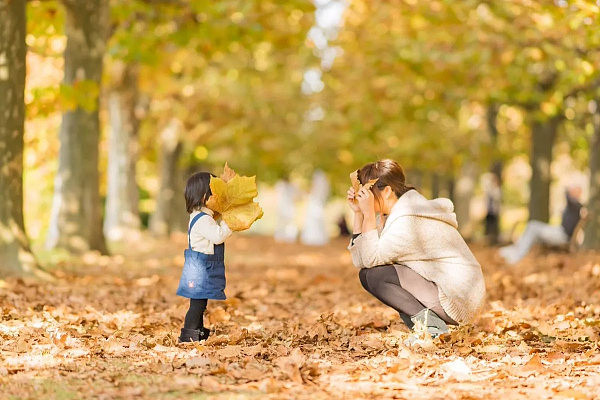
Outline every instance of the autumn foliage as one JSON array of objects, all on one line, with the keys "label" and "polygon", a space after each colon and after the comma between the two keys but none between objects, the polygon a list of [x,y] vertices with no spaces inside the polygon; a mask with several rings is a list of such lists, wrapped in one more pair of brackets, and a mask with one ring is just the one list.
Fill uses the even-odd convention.
[{"label": "autumn foliage", "polygon": [[249,229],[252,224],[263,216],[263,211],[259,205],[252,200],[258,195],[256,183],[256,177],[239,176],[225,163],[224,171],[220,178],[212,177],[210,183],[212,194],[206,205],[212,210],[220,214],[229,227],[234,231],[241,231]]}]

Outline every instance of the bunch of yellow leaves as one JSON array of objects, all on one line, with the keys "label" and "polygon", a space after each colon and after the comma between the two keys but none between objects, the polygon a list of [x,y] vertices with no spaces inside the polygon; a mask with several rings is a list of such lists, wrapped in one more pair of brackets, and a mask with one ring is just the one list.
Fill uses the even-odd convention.
[{"label": "bunch of yellow leaves", "polygon": [[252,224],[263,216],[263,211],[257,202],[252,201],[258,195],[255,177],[240,176],[232,169],[226,163],[221,177],[212,177],[210,183],[212,195],[207,202],[207,207],[220,214],[229,227],[234,231],[242,231],[250,228]]},{"label": "bunch of yellow leaves", "polygon": [[369,180],[366,184],[362,185],[361,184],[358,178],[358,171],[355,171],[350,174],[350,178],[352,186],[354,190],[355,195],[358,194],[359,190],[364,187],[369,190],[371,189],[374,184],[378,181],[378,178],[373,179]]}]

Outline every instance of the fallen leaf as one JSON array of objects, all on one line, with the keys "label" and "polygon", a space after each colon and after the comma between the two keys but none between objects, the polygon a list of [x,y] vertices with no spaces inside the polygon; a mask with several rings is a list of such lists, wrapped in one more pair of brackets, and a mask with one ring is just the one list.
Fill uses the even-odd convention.
[{"label": "fallen leaf", "polygon": [[238,175],[226,165],[222,178],[211,177],[210,186],[212,194],[206,204],[208,208],[220,214],[229,227],[234,231],[240,231],[248,229],[254,222],[263,216],[263,212],[260,206],[252,200],[258,195],[255,176],[250,177]]},{"label": "fallen leaf", "polygon": [[200,356],[196,356],[198,357],[193,357],[185,361],[185,363],[186,367],[191,368],[198,368],[205,367],[209,365],[210,365],[210,359],[206,357]]},{"label": "fallen leaf", "polygon": [[306,358],[303,354],[299,348],[295,348],[288,357],[281,357],[275,360],[275,364],[293,381],[297,383],[303,383],[302,375],[301,374],[300,369],[303,365],[306,359]]},{"label": "fallen leaf", "polygon": [[241,372],[240,376],[245,379],[252,381],[256,381],[260,380],[265,377],[266,372],[265,368],[261,367],[261,365],[255,362],[251,362],[253,363],[248,363],[245,367]]},{"label": "fallen leaf", "polygon": [[536,352],[530,359],[522,368],[522,376],[527,376],[533,373],[538,373],[544,371],[544,367],[541,362],[541,360],[538,354]]},{"label": "fallen leaf", "polygon": [[217,351],[217,355],[222,358],[229,358],[238,357],[241,353],[241,349],[243,348],[239,345],[234,345],[223,348]]},{"label": "fallen leaf", "polygon": [[460,358],[446,363],[441,366],[441,370],[443,371],[445,377],[453,379],[460,382],[467,381],[472,379],[472,371],[470,367],[465,363],[463,359]]},{"label": "fallen leaf", "polygon": [[396,373],[402,370],[409,369],[411,364],[410,359],[406,358],[401,358],[396,361],[396,362],[392,364],[388,367],[388,371],[392,373]]},{"label": "fallen leaf", "polygon": [[567,389],[569,390],[564,390],[557,393],[556,392],[556,396],[579,400],[587,400],[591,398],[587,395],[581,392],[574,389]]}]

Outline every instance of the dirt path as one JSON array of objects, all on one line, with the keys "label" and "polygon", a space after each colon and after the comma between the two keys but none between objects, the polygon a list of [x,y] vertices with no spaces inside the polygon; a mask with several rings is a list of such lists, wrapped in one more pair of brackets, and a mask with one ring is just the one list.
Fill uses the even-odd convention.
[{"label": "dirt path", "polygon": [[426,349],[410,350],[401,345],[408,333],[394,312],[367,295],[361,287],[342,240],[323,248],[276,244],[269,238],[243,237],[233,238],[227,248],[228,301],[210,303],[208,321],[215,334],[203,345],[176,346],[176,340],[186,308],[186,301],[174,295],[179,275],[185,238],[179,236],[171,242],[144,241],[127,245],[119,256],[101,257],[90,255],[63,265],[56,284],[41,284],[28,281],[0,280],[0,398],[75,398],[199,398],[289,398],[300,399],[339,398],[480,399],[600,398],[600,354],[598,350],[600,327],[600,255],[539,254],[526,259],[518,268],[508,269],[498,263],[490,249],[476,248],[476,255],[484,265],[490,301],[476,326],[459,328]]}]

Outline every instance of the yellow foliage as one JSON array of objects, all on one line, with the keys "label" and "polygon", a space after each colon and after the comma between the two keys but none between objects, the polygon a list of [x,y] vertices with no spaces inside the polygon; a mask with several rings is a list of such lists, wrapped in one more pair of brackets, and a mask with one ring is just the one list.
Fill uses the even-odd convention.
[{"label": "yellow foliage", "polygon": [[232,207],[223,214],[223,218],[227,224],[233,231],[238,231],[249,229],[253,222],[259,219],[263,216],[263,211],[257,202],[250,202],[245,204]]},{"label": "yellow foliage", "polygon": [[259,205],[252,200],[258,195],[256,184],[255,176],[250,177],[237,175],[226,163],[224,172],[220,178],[212,177],[210,183],[212,195],[207,202],[207,207],[216,212],[222,215],[222,218],[233,231],[242,231],[250,228],[252,224],[263,216],[263,211]]}]

